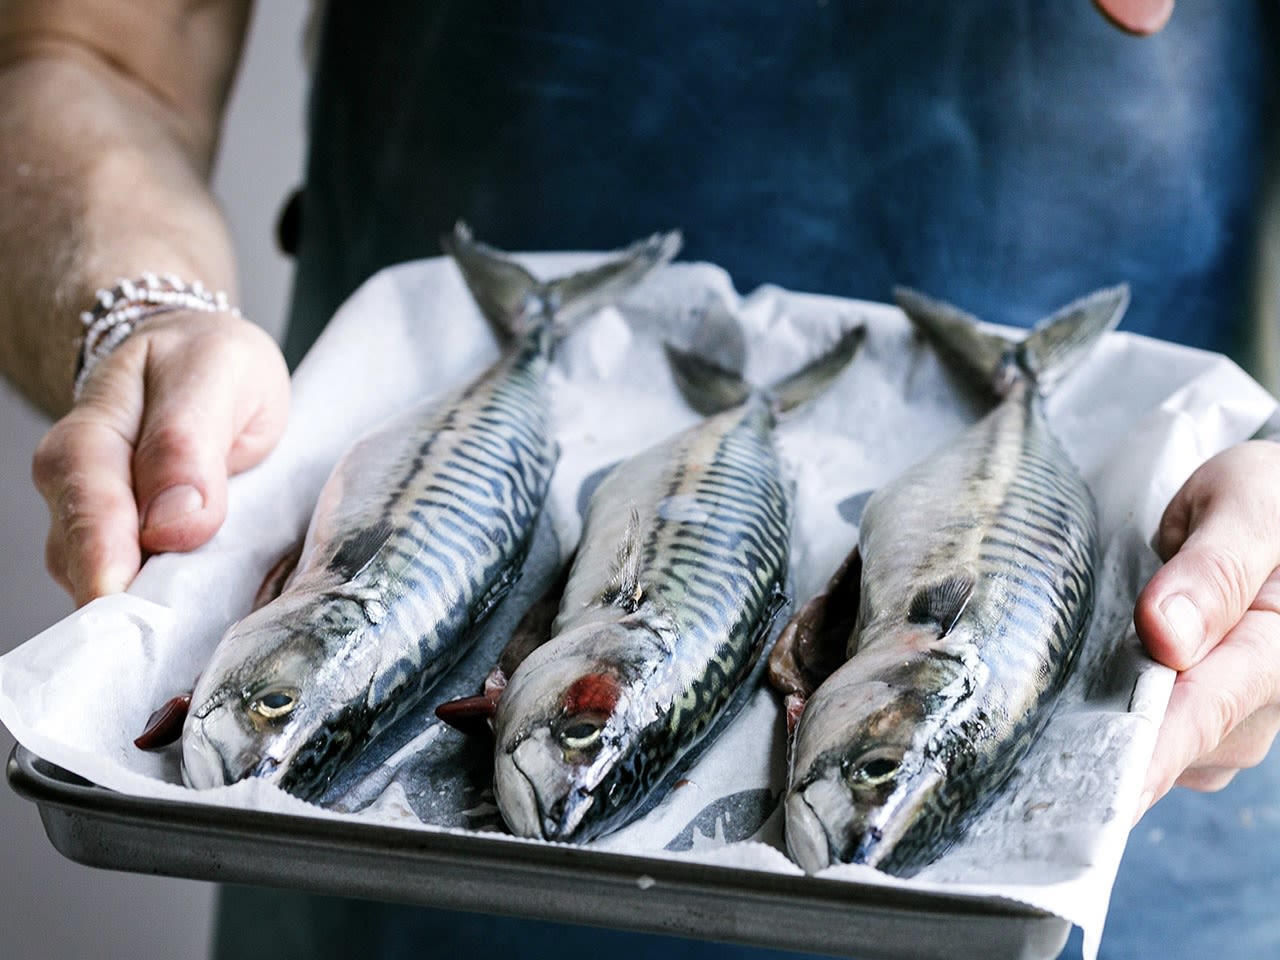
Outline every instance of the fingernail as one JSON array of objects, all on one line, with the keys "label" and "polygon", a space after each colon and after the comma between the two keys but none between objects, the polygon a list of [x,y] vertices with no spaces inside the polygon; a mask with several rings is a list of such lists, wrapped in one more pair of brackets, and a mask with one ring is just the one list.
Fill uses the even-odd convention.
[{"label": "fingernail", "polygon": [[1122,29],[1135,34],[1146,35],[1157,32],[1166,24],[1172,14],[1174,5],[1173,0],[1095,0],[1096,4],[1109,19]]},{"label": "fingernail", "polygon": [[163,491],[152,500],[146,511],[143,525],[144,529],[167,526],[184,518],[204,507],[204,497],[195,487],[188,485],[179,485]]},{"label": "fingernail", "polygon": [[72,575],[72,592],[77,608],[90,602],[101,597],[125,591],[128,587],[137,571],[115,566],[107,566],[102,569],[89,573],[87,581],[78,575]]},{"label": "fingernail", "polygon": [[1198,654],[1204,639],[1204,623],[1196,606],[1186,595],[1176,594],[1166,600],[1161,608],[1161,612],[1183,651],[1192,656]]},{"label": "fingernail", "polygon": [[124,592],[129,586],[137,571],[127,572],[121,569],[109,569],[100,574],[94,586],[94,596],[104,596]]}]

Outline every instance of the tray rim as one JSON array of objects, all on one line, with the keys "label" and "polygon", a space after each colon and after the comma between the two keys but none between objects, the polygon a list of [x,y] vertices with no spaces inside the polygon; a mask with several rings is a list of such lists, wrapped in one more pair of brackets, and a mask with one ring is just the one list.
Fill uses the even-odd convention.
[{"label": "tray rim", "polygon": [[[504,903],[492,912],[779,947],[840,953],[831,940],[804,944],[780,929],[775,943],[762,943],[758,935],[736,937],[733,929],[694,930],[674,928],[657,916],[619,923],[616,916],[577,918],[558,900],[595,887],[605,896],[631,890],[644,897],[653,887],[661,890],[653,904],[686,899],[692,908],[711,905],[709,895],[749,909],[771,903],[813,914],[836,910],[900,924],[951,925],[979,931],[992,923],[1023,930],[1043,944],[1065,942],[1072,924],[1056,915],[1019,902],[929,891],[910,891],[853,882],[561,845],[513,842],[506,837],[401,828],[387,824],[358,824],[288,813],[143,797],[100,787],[42,758],[18,742],[12,749],[6,767],[7,779],[16,793],[36,804],[51,843],[66,858],[91,866],[217,882],[305,887],[316,892],[390,899],[474,911],[489,908],[425,893],[366,886],[353,894],[322,869],[305,878],[295,870],[301,862],[272,876],[209,862],[205,870],[186,861],[192,853],[175,843],[184,836],[202,839],[206,845],[268,838],[267,848],[324,851],[336,859],[378,856],[392,864],[466,864],[465,874],[481,878],[490,871],[495,886],[516,881],[525,873],[553,886],[532,893],[527,903]],[[112,849],[111,839],[122,839],[122,848],[155,833],[171,845],[146,863],[126,863],[128,849]],[[1025,951],[1022,956],[1056,956]],[[864,956],[865,946],[851,943]],[[890,952],[887,957],[916,955]]]}]

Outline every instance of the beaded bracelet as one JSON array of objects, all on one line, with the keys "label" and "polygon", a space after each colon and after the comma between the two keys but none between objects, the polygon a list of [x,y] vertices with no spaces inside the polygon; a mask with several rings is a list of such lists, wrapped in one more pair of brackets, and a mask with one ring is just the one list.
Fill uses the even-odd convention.
[{"label": "beaded bracelet", "polygon": [[132,334],[142,321],[161,314],[180,310],[204,312],[225,312],[241,317],[239,309],[230,305],[225,291],[208,291],[199,281],[189,284],[172,274],[143,273],[138,280],[119,279],[113,288],[97,290],[94,308],[82,313],[80,318],[85,330],[81,339],[73,390],[73,399],[78,399],[85,383],[94,367]]}]

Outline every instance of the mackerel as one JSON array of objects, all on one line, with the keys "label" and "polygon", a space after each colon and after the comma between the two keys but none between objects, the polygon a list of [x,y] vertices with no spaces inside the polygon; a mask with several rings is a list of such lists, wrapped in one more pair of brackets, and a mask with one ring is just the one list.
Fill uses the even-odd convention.
[{"label": "mackerel", "polygon": [[1100,291],[1059,311],[1018,343],[992,333],[956,309],[908,291],[898,292],[899,305],[940,351],[989,384],[1000,399],[988,414],[960,436],[873,494],[863,513],[857,552],[846,579],[861,586],[855,625],[847,640],[847,659],[808,699],[794,731],[786,802],[786,841],[792,857],[809,873],[839,862],[861,863],[906,876],[937,857],[1007,781],[1039,734],[1074,662],[1091,619],[1097,545],[1096,509],[1090,491],[1046,422],[1043,398],[1119,319],[1128,302],[1126,287]]},{"label": "mackerel", "polygon": [[735,695],[760,655],[785,594],[792,515],[791,492],[773,442],[776,417],[814,395],[834,378],[853,357],[863,332],[860,327],[844,335],[825,355],[769,390],[752,390],[739,376],[668,347],[677,382],[694,408],[710,417],[613,468],[591,498],[580,544],[550,637],[518,665],[498,700],[495,718],[495,790],[501,814],[515,835],[581,843],[618,828],[643,812],[735,702]]},{"label": "mackerel", "polygon": [[478,626],[503,598],[519,574],[557,462],[547,375],[556,341],[577,321],[675,255],[678,234],[651,237],[596,268],[543,283],[510,258],[478,243],[462,225],[444,242],[483,313],[510,340],[506,353],[485,373],[442,398],[424,401],[358,441],[338,462],[318,498],[297,567],[278,597],[245,617],[224,635],[196,686],[182,736],[184,778],[192,787],[210,787],[257,775],[309,801],[320,798],[339,770],[377,735],[409,710],[470,645]]}]

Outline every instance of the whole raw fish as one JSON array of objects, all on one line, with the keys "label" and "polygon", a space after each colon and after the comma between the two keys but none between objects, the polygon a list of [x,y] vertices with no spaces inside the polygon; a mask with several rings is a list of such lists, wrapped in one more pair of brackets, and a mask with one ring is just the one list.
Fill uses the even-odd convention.
[{"label": "whole raw fish", "polygon": [[670,778],[723,714],[761,652],[784,597],[792,512],[791,495],[773,442],[776,415],[813,395],[846,366],[861,339],[861,327],[845,335],[826,355],[766,393],[751,391],[740,378],[678,351],[669,351],[678,380],[695,409],[723,411],[615,467],[591,497],[581,542],[549,640],[520,663],[499,697],[495,719],[495,790],[502,817],[516,835],[564,841],[586,841],[624,825],[661,797],[660,785]]},{"label": "whole raw fish", "polygon": [[[898,301],[913,322],[948,353],[992,384],[1001,401],[980,422],[876,492],[867,504],[860,526],[860,603],[845,662],[807,699],[793,737],[786,805],[786,841],[793,858],[809,873],[839,862],[861,863],[907,875],[940,854],[1010,776],[1047,720],[1091,619],[1097,534],[1094,498],[1044,419],[1043,397],[1119,318],[1128,302],[1125,287],[1100,292],[1066,307],[1016,344],[989,332],[955,309],[902,290]],[[856,563],[847,576],[856,584]]]},{"label": "whole raw fish", "polygon": [[357,442],[338,463],[320,494],[296,571],[277,598],[244,618],[224,635],[196,686],[182,736],[184,777],[192,787],[211,787],[258,775],[305,799],[320,797],[340,767],[415,703],[470,645],[479,623],[497,605],[519,574],[557,459],[546,376],[555,342],[565,328],[675,255],[679,235],[654,236],[600,267],[543,284],[509,258],[474,242],[463,226],[445,243],[486,316],[512,338],[511,348],[489,370],[448,396],[418,405]]}]

